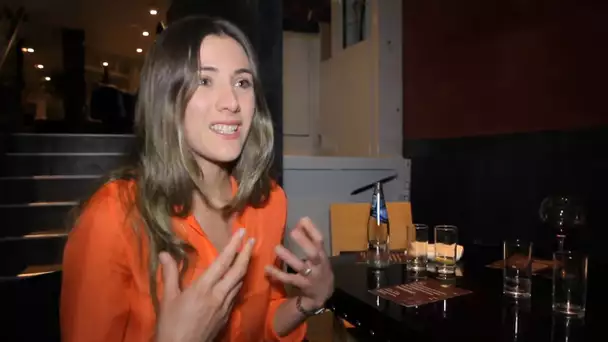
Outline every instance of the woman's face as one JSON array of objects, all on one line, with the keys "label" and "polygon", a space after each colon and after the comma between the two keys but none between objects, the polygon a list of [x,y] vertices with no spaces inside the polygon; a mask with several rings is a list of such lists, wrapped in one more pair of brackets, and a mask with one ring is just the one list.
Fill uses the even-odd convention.
[{"label": "woman's face", "polygon": [[212,35],[205,38],[202,42],[199,54],[200,66],[199,70],[200,84],[186,107],[184,122],[184,133],[186,142],[200,165],[201,159],[215,163],[225,163],[235,161],[241,153],[250,128],[255,109],[255,95],[253,87],[253,80],[252,67],[242,46],[231,37]]}]

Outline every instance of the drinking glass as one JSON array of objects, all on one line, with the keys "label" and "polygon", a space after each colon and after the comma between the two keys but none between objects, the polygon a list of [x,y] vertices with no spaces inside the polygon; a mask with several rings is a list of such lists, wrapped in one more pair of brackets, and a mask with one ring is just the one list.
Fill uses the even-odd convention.
[{"label": "drinking glass", "polygon": [[532,273],[532,243],[517,239],[515,240],[508,240],[503,242],[503,293],[511,297],[520,298],[529,298],[531,295]]},{"label": "drinking glass", "polygon": [[554,312],[561,313],[570,316],[582,317],[585,315],[587,291],[587,276],[588,256],[570,251],[559,251],[554,253],[553,258],[553,308]]},{"label": "drinking glass", "polygon": [[585,331],[585,321],[574,316],[569,316],[557,313],[554,312],[552,316],[551,342],[585,341],[590,340],[585,338],[589,333]]},{"label": "drinking glass", "polygon": [[406,267],[408,271],[419,272],[426,271],[428,260],[427,254],[429,234],[429,227],[424,224],[413,224],[408,231],[410,234],[407,255]]},{"label": "drinking glass", "polygon": [[448,225],[439,225],[434,228],[435,238],[435,260],[437,264],[437,273],[439,277],[455,276],[455,272],[457,256],[457,239],[458,235],[456,226]]},{"label": "drinking glass", "polygon": [[530,300],[517,298],[504,297],[502,303],[502,330],[499,334],[503,337],[501,341],[517,342],[520,341],[529,341],[531,338],[530,333],[531,313],[532,313]]},{"label": "drinking glass", "polygon": [[557,241],[557,251],[564,251],[566,237],[581,230],[586,225],[586,210],[581,200],[574,196],[550,196],[543,199],[539,211],[539,215],[542,222],[554,230]]}]

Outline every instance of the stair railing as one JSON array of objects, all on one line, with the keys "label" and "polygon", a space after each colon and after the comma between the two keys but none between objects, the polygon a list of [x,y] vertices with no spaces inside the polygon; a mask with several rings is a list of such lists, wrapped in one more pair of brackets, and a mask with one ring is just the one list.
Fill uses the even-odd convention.
[{"label": "stair railing", "polygon": [[10,52],[14,46],[16,42],[18,35],[24,21],[25,17],[25,11],[23,7],[21,7],[17,10],[15,18],[14,17],[12,21],[9,30],[9,36],[8,34],[9,39],[7,45],[4,50],[1,57],[0,62],[0,70],[2,70],[4,64]]}]

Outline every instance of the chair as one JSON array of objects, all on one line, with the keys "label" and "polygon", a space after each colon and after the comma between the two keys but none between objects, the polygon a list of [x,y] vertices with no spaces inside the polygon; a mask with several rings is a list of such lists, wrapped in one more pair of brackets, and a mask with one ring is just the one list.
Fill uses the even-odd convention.
[{"label": "chair", "polygon": [[[370,203],[335,203],[330,205],[330,218],[331,252],[332,256],[338,256],[341,252],[352,251],[362,251],[367,249],[367,223],[370,211]],[[390,225],[390,249],[405,249],[407,245],[407,233],[408,227],[412,226],[411,206],[410,202],[387,202],[387,207]],[[311,325],[320,326],[314,330],[321,331],[334,330],[331,332],[326,332],[327,335],[333,334],[336,339],[342,341],[347,341],[351,339],[346,336],[352,334],[345,331],[354,326],[345,321],[336,319],[330,311],[321,316],[316,318]]]}]

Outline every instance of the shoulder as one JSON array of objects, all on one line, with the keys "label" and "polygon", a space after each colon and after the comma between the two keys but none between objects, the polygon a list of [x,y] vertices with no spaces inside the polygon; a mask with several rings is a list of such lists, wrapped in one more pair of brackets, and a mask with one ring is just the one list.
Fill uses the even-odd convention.
[{"label": "shoulder", "polygon": [[273,182],[266,201],[265,201],[263,206],[257,207],[248,207],[245,211],[245,216],[248,216],[248,222],[252,217],[257,226],[262,227],[266,235],[276,235],[278,239],[283,235],[286,223],[287,215],[287,198],[283,189],[277,183]]},{"label": "shoulder", "polygon": [[103,185],[85,202],[81,206],[77,215],[71,235],[86,235],[91,238],[104,240],[114,238],[125,233],[125,227],[129,226],[128,221],[134,202],[134,181],[114,180]]},{"label": "shoulder", "polygon": [[266,206],[271,210],[280,210],[286,213],[287,207],[287,198],[285,193],[282,187],[273,181],[271,184],[268,201],[267,200]]},{"label": "shoulder", "polygon": [[[129,204],[124,201],[131,187],[129,181],[113,181],[103,185],[82,205],[74,222],[74,226],[68,236],[63,255],[64,284],[68,286],[75,286],[79,284],[86,284],[94,288],[100,284],[89,284],[93,282],[106,281],[117,274],[125,274],[130,272],[131,262],[137,249],[133,248],[135,241],[131,222],[128,218]],[[92,274],[89,270],[95,270]],[[111,287],[111,284],[105,284]]]},{"label": "shoulder", "polygon": [[101,186],[81,207],[81,217],[89,215],[106,214],[110,212],[115,213],[121,213],[126,214],[134,203],[135,185],[134,181],[120,180],[112,180]]}]

